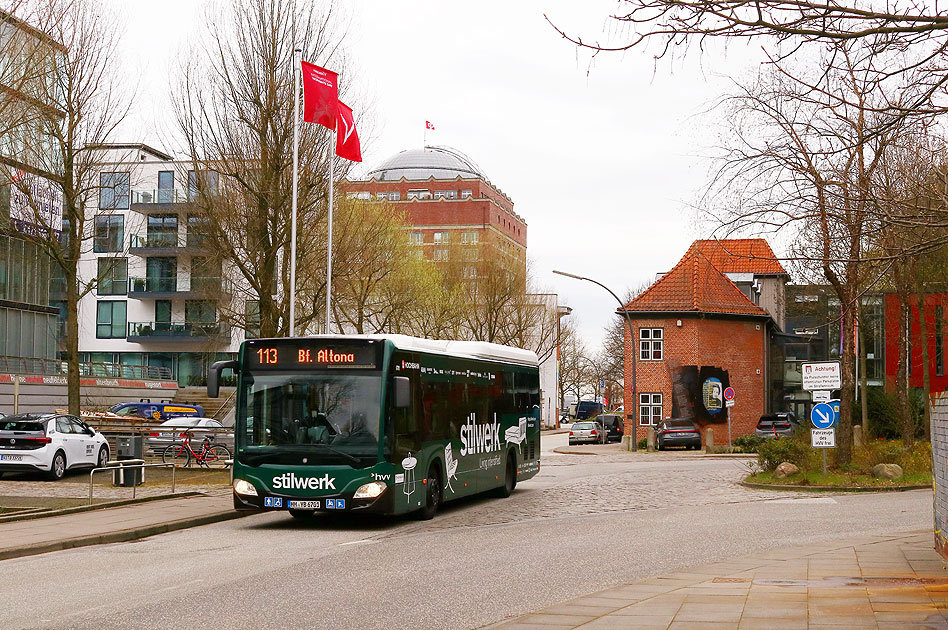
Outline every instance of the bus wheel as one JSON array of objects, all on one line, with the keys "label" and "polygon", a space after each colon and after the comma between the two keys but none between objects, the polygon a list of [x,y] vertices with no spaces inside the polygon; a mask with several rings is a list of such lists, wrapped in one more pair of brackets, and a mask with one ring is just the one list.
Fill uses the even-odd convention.
[{"label": "bus wheel", "polygon": [[315,510],[305,510],[290,509],[289,513],[292,517],[296,519],[305,520],[313,517],[315,513]]},{"label": "bus wheel", "polygon": [[440,474],[435,465],[432,465],[428,473],[426,481],[426,498],[425,505],[417,513],[418,520],[430,520],[435,516],[440,506],[442,498],[442,487],[440,479]]},{"label": "bus wheel", "polygon": [[517,482],[517,472],[516,457],[512,451],[507,458],[506,470],[504,479],[504,483],[501,487],[497,489],[497,496],[504,498],[509,497],[515,489]]}]

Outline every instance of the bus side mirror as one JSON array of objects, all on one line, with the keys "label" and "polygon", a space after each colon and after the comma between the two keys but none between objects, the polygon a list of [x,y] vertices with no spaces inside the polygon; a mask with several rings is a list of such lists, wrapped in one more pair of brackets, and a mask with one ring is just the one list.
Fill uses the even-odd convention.
[{"label": "bus side mirror", "polygon": [[393,377],[394,393],[394,399],[395,407],[401,409],[410,407],[410,380],[408,377],[398,376]]},{"label": "bus side mirror", "polygon": [[207,396],[210,398],[217,398],[219,395],[219,381],[221,372],[225,369],[231,369],[236,372],[239,366],[239,362],[235,360],[219,361],[212,364],[208,370],[207,379]]}]

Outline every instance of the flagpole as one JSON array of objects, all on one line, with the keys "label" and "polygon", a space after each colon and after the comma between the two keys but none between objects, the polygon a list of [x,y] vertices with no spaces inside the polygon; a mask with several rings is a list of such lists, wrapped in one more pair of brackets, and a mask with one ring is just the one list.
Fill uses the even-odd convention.
[{"label": "flagpole", "polygon": [[291,224],[290,285],[289,336],[295,337],[295,310],[296,288],[296,263],[297,229],[298,181],[299,124],[299,93],[300,89],[299,80],[300,64],[297,59],[297,53],[301,53],[301,49],[295,49],[293,54],[294,76],[293,84],[294,88],[293,151],[292,210]]},{"label": "flagpole", "polygon": [[332,274],[332,245],[333,211],[333,189],[334,153],[331,146],[328,148],[329,160],[328,159],[329,182],[328,219],[327,272],[326,295],[326,334],[330,334],[331,310]]}]

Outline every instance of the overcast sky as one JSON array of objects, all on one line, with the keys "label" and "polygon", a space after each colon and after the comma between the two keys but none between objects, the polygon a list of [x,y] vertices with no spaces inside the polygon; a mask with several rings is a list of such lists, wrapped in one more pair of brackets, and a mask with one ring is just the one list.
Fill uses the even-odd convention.
[{"label": "overcast sky", "polygon": [[[718,114],[705,114],[708,105],[728,87],[722,72],[740,72],[748,52],[694,55],[676,63],[660,62],[656,69],[650,50],[598,56],[590,66],[589,56],[558,36],[542,17],[545,12],[559,25],[590,40],[600,39],[615,29],[605,17],[618,4],[613,0],[583,0],[446,2],[442,0],[346,0],[343,5],[350,23],[347,47],[355,62],[354,88],[371,100],[374,135],[363,147],[363,173],[399,150],[422,147],[425,121],[435,123],[427,143],[448,145],[467,153],[515,204],[515,210],[528,223],[528,253],[541,284],[570,306],[585,343],[596,349],[618,303],[594,284],[552,275],[553,268],[595,278],[619,294],[649,282],[675,264],[699,232],[693,207],[707,180]],[[170,125],[167,96],[175,59],[200,25],[202,0],[112,0],[126,12],[126,38],[123,44],[128,70],[140,83],[135,112],[118,141],[143,141],[171,151],[162,128]]]}]

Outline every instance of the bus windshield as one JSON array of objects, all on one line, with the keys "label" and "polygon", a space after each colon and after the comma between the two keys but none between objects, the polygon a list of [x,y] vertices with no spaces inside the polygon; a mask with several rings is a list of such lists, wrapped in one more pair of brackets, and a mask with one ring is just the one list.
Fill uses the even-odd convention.
[{"label": "bus windshield", "polygon": [[376,372],[369,374],[337,373],[277,373],[269,372],[242,375],[237,430],[238,459],[249,466],[266,463],[319,465],[332,464],[347,464],[356,467],[370,466],[377,462],[379,437],[381,394],[381,376]]}]

